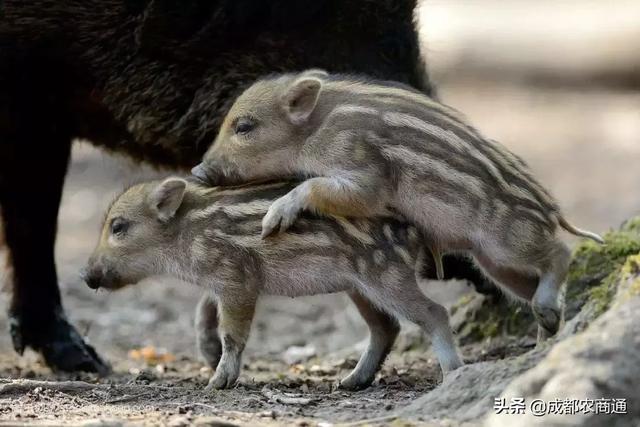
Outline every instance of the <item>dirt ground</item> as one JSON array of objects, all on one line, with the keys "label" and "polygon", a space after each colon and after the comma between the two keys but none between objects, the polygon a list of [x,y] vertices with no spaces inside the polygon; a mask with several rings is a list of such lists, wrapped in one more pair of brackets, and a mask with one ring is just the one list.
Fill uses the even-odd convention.
[{"label": "dirt ground", "polygon": [[[34,361],[18,361],[12,356],[0,355],[0,368],[3,376],[28,379],[16,382],[0,382],[0,419],[12,421],[4,424],[33,424],[56,425],[97,419],[152,424],[186,425],[193,423],[203,425],[355,425],[380,422],[398,425],[418,425],[394,416],[394,410],[412,402],[418,396],[433,389],[439,381],[439,369],[428,351],[408,351],[403,353],[395,352],[390,358],[373,386],[363,391],[349,392],[336,389],[337,380],[356,364],[354,357],[338,358],[332,356],[312,359],[302,364],[288,365],[278,358],[248,356],[239,384],[234,389],[209,393],[203,390],[211,371],[188,356],[181,356],[176,361],[143,368],[140,364],[124,359],[114,360],[115,374],[105,379],[99,379],[92,375],[53,375]],[[495,346],[489,352],[470,347],[462,350],[468,363],[522,353],[531,347],[531,343],[513,343],[509,346]],[[62,382],[52,383],[41,380],[53,380]]]}]

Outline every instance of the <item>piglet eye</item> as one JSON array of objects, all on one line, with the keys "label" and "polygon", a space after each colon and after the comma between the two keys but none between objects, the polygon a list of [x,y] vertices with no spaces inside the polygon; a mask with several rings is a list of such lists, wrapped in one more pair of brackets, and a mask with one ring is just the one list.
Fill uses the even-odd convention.
[{"label": "piglet eye", "polygon": [[112,219],[112,221],[110,227],[110,231],[112,235],[120,235],[124,234],[128,230],[129,224],[129,222],[123,218],[119,217]]},{"label": "piglet eye", "polygon": [[249,118],[240,118],[237,122],[235,128],[235,133],[240,135],[244,135],[250,132],[254,129],[256,125],[255,121]]}]

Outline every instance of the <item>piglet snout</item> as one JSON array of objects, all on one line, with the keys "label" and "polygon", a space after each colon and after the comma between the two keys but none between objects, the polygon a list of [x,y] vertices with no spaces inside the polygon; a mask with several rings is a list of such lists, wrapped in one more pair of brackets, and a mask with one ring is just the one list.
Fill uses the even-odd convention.
[{"label": "piglet snout", "polygon": [[191,170],[192,176],[196,178],[202,184],[210,186],[211,185],[215,185],[214,181],[211,177],[203,163],[200,163]]},{"label": "piglet snout", "polygon": [[81,273],[82,278],[88,286],[92,289],[97,289],[101,287],[104,277],[101,269],[86,267]]}]

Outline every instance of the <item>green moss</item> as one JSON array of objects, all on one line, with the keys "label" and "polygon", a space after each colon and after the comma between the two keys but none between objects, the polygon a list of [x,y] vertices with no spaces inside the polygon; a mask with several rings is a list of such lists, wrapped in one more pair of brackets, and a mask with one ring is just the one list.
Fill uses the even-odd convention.
[{"label": "green moss", "polygon": [[[485,297],[480,304],[472,307],[467,303],[463,302],[467,309],[465,313],[465,318],[457,332],[457,336],[461,344],[481,341],[503,335],[524,335],[531,331],[535,321],[533,315],[528,307],[512,303],[503,298]],[[460,308],[460,302],[456,305]]]},{"label": "green moss", "polygon": [[474,300],[474,295],[470,293],[469,293],[460,297],[460,299],[451,307],[450,314],[453,315],[459,310],[465,307]]},{"label": "green moss", "polygon": [[621,273],[619,294],[617,297],[617,301],[621,303],[639,295],[640,295],[640,254],[628,257],[627,260],[621,269]]},{"label": "green moss", "polygon": [[584,293],[587,299],[592,305],[594,309],[594,314],[596,317],[604,313],[609,306],[615,294],[616,279],[619,275],[615,272],[605,278],[600,284],[589,289]]},{"label": "green moss", "polygon": [[636,276],[640,274],[640,253],[636,255],[629,256],[623,266],[621,271],[624,276]]},{"label": "green moss", "polygon": [[628,220],[622,225],[621,229],[628,232],[634,232],[639,235],[640,235],[640,216],[636,217],[635,217]]},{"label": "green moss", "polygon": [[616,290],[617,283],[627,258],[640,253],[640,216],[626,222],[619,231],[613,231],[605,234],[605,244],[601,245],[587,240],[581,242],[575,250],[567,281],[566,308],[565,315],[566,319],[570,319],[578,313],[583,305],[589,301],[593,305],[596,315],[602,314],[609,306]]},{"label": "green moss", "polygon": [[591,281],[597,281],[597,278],[604,278],[616,269],[622,265],[628,256],[636,254],[640,252],[640,239],[635,232],[618,231],[605,234],[605,244],[601,245],[591,241],[584,241],[576,248],[568,277],[568,283],[570,284],[582,282],[586,280]]}]

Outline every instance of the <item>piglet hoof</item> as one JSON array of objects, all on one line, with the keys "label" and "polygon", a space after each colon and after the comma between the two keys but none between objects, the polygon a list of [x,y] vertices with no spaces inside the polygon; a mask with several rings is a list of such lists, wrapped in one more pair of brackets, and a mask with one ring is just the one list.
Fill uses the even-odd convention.
[{"label": "piglet hoof", "polygon": [[537,320],[539,326],[538,335],[538,342],[543,341],[557,333],[560,323],[560,315],[559,310],[551,307],[544,307],[537,305],[533,305],[533,312]]},{"label": "piglet hoof", "polygon": [[219,390],[233,387],[237,381],[238,375],[231,373],[223,367],[219,366],[214,375],[210,380],[208,384],[205,389],[207,391]]},{"label": "piglet hoof", "polygon": [[452,377],[455,372],[463,366],[464,366],[464,364],[460,364],[455,367],[446,369],[442,369],[442,367],[441,366],[441,371],[442,375],[441,380],[443,381],[448,378]]},{"label": "piglet hoof", "polygon": [[460,365],[454,368],[442,369],[441,367],[442,376],[443,381],[445,378],[449,376],[463,365]]},{"label": "piglet hoof", "polygon": [[288,194],[273,202],[262,221],[262,237],[263,239],[277,232],[283,232],[290,228],[299,216],[300,208],[293,197]]},{"label": "piglet hoof", "polygon": [[353,374],[352,373],[339,382],[338,387],[340,389],[352,391],[362,390],[370,386],[373,381],[373,378],[363,378]]}]

